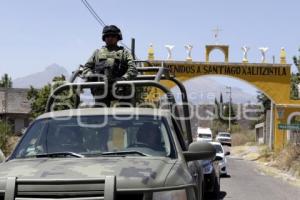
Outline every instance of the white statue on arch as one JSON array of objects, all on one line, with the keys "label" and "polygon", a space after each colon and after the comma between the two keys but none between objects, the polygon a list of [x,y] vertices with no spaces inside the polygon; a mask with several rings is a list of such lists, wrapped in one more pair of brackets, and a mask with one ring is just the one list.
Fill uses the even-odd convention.
[{"label": "white statue on arch", "polygon": [[193,47],[191,44],[188,44],[184,46],[186,50],[187,54],[187,56],[186,60],[188,61],[192,61],[192,57],[191,54]]},{"label": "white statue on arch", "polygon": [[250,49],[250,47],[246,46],[244,46],[241,48],[243,52],[243,60],[241,60],[245,63],[248,63],[248,53]]},{"label": "white statue on arch", "polygon": [[175,46],[173,45],[165,45],[166,48],[168,52],[168,55],[167,60],[172,60],[173,59],[172,56],[172,51]]},{"label": "white statue on arch", "polygon": [[260,47],[259,49],[261,52],[262,56],[261,61],[262,63],[266,63],[266,52],[270,49],[267,47]]}]

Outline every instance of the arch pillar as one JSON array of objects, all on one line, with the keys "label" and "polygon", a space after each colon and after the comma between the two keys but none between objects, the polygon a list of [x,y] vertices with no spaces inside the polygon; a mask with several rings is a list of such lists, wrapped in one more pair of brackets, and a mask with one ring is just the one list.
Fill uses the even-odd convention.
[{"label": "arch pillar", "polygon": [[278,104],[277,106],[276,104],[274,111],[275,116],[274,131],[274,147],[276,152],[278,152],[283,149],[288,142],[289,142],[289,138],[291,133],[290,130],[286,129],[281,129],[279,128],[279,124],[287,124],[287,125],[291,124],[291,121],[294,116],[300,115],[300,105],[287,105],[289,104],[282,105]]}]

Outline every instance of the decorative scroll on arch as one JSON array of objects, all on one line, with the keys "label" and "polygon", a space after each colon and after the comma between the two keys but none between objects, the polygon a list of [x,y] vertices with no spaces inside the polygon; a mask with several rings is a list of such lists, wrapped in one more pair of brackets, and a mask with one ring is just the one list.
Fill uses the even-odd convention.
[{"label": "decorative scroll on arch", "polygon": [[206,56],[206,62],[209,62],[210,53],[214,50],[218,49],[219,50],[223,52],[225,59],[225,63],[228,63],[229,59],[229,46],[227,45],[206,45],[205,58]]}]

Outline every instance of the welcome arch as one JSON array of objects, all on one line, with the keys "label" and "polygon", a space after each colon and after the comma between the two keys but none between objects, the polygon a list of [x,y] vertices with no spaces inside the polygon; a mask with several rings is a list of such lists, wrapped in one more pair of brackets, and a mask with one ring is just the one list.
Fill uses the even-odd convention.
[{"label": "welcome arch", "polygon": [[[221,75],[239,79],[247,82],[266,94],[272,101],[272,106],[271,110],[273,123],[271,127],[273,134],[273,145],[276,150],[280,150],[284,145],[287,140],[287,131],[283,131],[279,129],[279,124],[287,124],[289,114],[300,110],[300,101],[290,99],[290,84],[291,76],[290,71],[291,65],[287,64],[252,63],[226,63],[228,62],[221,63],[199,62],[171,61],[164,61],[158,60],[156,61],[150,61],[152,65],[159,66],[162,62],[165,67],[169,68],[170,72],[176,76],[182,82],[198,77],[206,75]],[[171,83],[166,83],[169,88],[175,87]]]}]

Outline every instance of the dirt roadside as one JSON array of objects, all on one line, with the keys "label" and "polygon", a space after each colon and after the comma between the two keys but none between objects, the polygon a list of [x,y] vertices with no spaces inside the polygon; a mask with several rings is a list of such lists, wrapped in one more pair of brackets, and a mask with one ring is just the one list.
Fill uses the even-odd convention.
[{"label": "dirt roadside", "polygon": [[300,187],[300,176],[295,174],[292,170],[287,170],[279,169],[283,167],[278,167],[276,160],[275,156],[270,153],[266,153],[267,149],[267,147],[262,145],[260,146],[251,145],[251,146],[246,145],[244,146],[235,146],[230,148],[231,154],[232,157],[236,157],[237,158],[255,162],[258,168],[258,170],[261,174],[265,175],[269,175],[283,180],[289,183],[290,184]]}]

